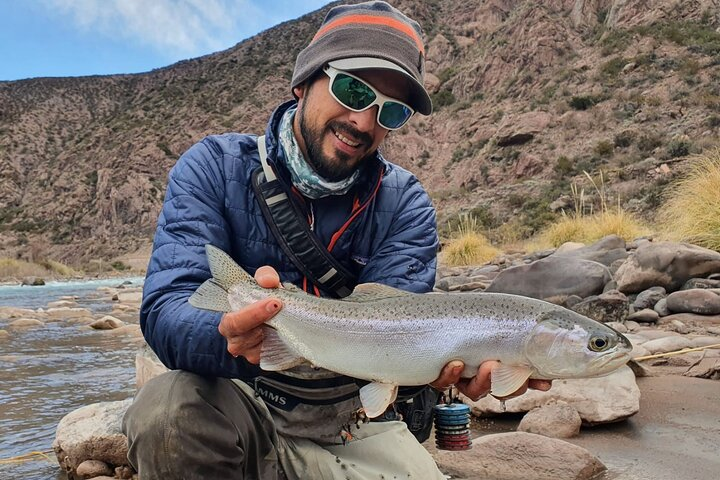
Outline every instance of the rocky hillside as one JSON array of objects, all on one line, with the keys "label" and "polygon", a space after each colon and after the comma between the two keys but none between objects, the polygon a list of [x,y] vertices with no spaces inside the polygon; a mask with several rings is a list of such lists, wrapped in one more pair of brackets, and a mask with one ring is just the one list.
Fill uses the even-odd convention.
[{"label": "rocky hillside", "polygon": [[[720,6],[719,0],[552,0],[541,2],[518,0],[487,0],[470,3],[458,0],[400,0],[392,3],[420,21],[426,32],[429,87],[432,91],[437,111],[431,118],[415,117],[409,127],[390,136],[385,149],[388,156],[417,174],[431,192],[443,221],[461,209],[474,209],[490,229],[510,220],[514,229],[527,236],[553,217],[552,208],[562,207],[572,179],[586,171],[605,170],[611,192],[610,199],[649,217],[657,207],[661,188],[687,155],[717,145],[720,125]],[[71,78],[46,78],[0,83],[0,255],[27,258],[49,256],[72,263],[107,259],[148,247],[162,200],[167,172],[184,150],[207,134],[229,131],[260,132],[277,101],[290,96],[288,85],[296,55],[315,33],[325,9],[266,31],[230,49],[142,74]]]}]

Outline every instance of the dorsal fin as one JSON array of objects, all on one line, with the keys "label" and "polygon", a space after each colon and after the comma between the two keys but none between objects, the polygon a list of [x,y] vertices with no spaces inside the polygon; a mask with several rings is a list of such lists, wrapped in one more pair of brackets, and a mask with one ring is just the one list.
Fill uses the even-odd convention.
[{"label": "dorsal fin", "polygon": [[255,284],[254,278],[245,271],[226,253],[213,245],[207,244],[205,247],[208,260],[213,279],[226,290],[228,290],[235,285],[242,283],[250,283]]},{"label": "dorsal fin", "polygon": [[397,289],[386,285],[375,283],[365,283],[356,286],[352,294],[341,300],[345,301],[362,303],[376,301],[384,299],[397,298],[408,296],[416,295],[416,294]]}]

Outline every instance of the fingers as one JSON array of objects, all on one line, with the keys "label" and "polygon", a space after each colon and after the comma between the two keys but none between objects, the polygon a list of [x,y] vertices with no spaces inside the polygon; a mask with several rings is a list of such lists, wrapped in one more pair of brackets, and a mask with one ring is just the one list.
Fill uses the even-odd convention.
[{"label": "fingers", "polygon": [[491,389],[491,371],[498,366],[500,362],[494,361],[486,361],[481,364],[476,375],[469,379],[460,381],[457,385],[458,389],[466,396],[474,401],[476,401],[485,396]]},{"label": "fingers", "polygon": [[460,380],[460,376],[464,368],[464,362],[457,360],[453,360],[444,366],[438,378],[429,385],[432,387],[441,390],[443,390],[449,386],[455,384]]},{"label": "fingers", "polygon": [[282,307],[282,302],[276,298],[267,298],[251,304],[235,312],[226,313],[222,318],[218,327],[219,332],[225,337],[229,338],[241,335],[263,324],[275,315]]},{"label": "fingers", "polygon": [[254,278],[259,285],[264,288],[278,288],[280,285],[280,280],[279,276],[277,272],[273,267],[269,266],[262,266],[256,270]]},{"label": "fingers", "polygon": [[542,391],[549,391],[552,386],[552,381],[550,380],[530,380],[529,383],[529,388],[532,389]]},{"label": "fingers", "polygon": [[235,357],[242,356],[251,363],[258,364],[260,359],[260,354],[262,343],[264,336],[262,327],[258,327],[242,335],[231,337],[227,339],[227,349],[229,353]]}]

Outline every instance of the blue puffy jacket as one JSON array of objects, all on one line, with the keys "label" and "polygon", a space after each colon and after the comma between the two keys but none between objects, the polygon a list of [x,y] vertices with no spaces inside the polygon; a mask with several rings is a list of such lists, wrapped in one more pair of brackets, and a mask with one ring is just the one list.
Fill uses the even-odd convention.
[{"label": "blue puffy jacket", "polygon": [[[281,280],[303,287],[303,276],[284,253],[265,223],[251,185],[252,172],[260,166],[255,136],[232,133],[207,137],[184,153],[170,173],[164,205],[158,221],[153,250],[146,277],[140,319],[144,337],[166,366],[208,376],[249,379],[259,374],[260,369],[240,358],[234,358],[226,351],[226,342],[217,329],[222,314],[193,308],[187,300],[197,287],[211,276],[204,250],[205,244],[212,244],[227,252],[251,275],[261,265],[271,265],[279,272]],[[427,194],[412,173],[385,161],[379,153],[365,166],[363,178],[346,196],[332,196],[312,201],[316,235],[339,262],[358,275],[360,283],[376,282],[419,293],[430,291],[434,283],[438,242],[434,210]],[[295,102],[289,102],[280,106],[272,115],[266,133],[269,160],[281,178],[289,179],[276,134],[281,115]],[[295,195],[300,205],[306,208],[309,201]]]}]

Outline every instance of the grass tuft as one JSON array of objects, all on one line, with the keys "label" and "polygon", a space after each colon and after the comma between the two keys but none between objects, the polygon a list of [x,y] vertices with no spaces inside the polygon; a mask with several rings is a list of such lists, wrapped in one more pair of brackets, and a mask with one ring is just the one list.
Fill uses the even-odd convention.
[{"label": "grass tuft", "polygon": [[444,249],[443,254],[444,259],[447,264],[453,266],[458,266],[475,265],[485,263],[498,256],[501,252],[490,244],[486,237],[480,233],[477,219],[473,216],[469,215],[462,215],[458,224],[455,238],[451,239]]},{"label": "grass tuft", "polygon": [[687,241],[720,252],[720,149],[715,149],[692,158],[693,162],[688,173],[676,182],[669,186],[665,194],[665,201],[659,210],[658,218],[662,219],[663,228],[671,239],[681,241]]}]

